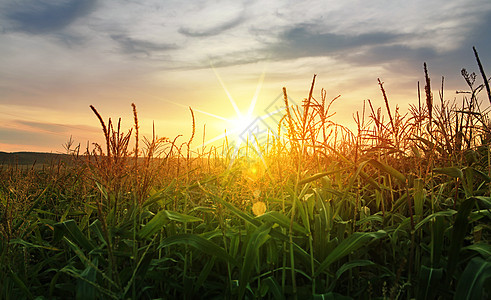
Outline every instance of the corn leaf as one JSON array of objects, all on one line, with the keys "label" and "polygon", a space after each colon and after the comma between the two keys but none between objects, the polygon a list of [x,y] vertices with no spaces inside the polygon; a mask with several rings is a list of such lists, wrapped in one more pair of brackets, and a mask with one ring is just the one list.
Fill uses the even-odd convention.
[{"label": "corn leaf", "polygon": [[162,210],[156,215],[141,229],[139,233],[139,237],[145,239],[150,237],[154,234],[161,230],[164,225],[170,220],[184,223],[191,222],[199,222],[203,221],[202,219],[195,217],[175,212],[166,210]]},{"label": "corn leaf", "polygon": [[427,267],[423,265],[420,270],[419,282],[418,286],[417,299],[433,299],[436,291],[436,287],[443,277],[443,269],[438,267],[438,269]]},{"label": "corn leaf", "polygon": [[[276,223],[281,226],[288,229],[290,225],[290,218],[289,218],[280,212],[276,211],[271,211],[255,218],[267,222]],[[307,234],[307,230],[296,222],[294,222],[293,225],[293,230],[299,233],[303,234]]]},{"label": "corn leaf", "polygon": [[444,168],[435,168],[432,170],[436,173],[447,175],[454,178],[458,178],[462,180],[463,180],[464,176],[462,170],[456,167],[448,167]]},{"label": "corn leaf", "polygon": [[363,246],[365,246],[373,240],[378,239],[383,237],[387,234],[384,230],[380,230],[376,232],[357,232],[342,241],[326,258],[320,265],[315,272],[316,277],[329,267],[329,265]]},{"label": "corn leaf", "polygon": [[464,201],[461,205],[456,216],[455,222],[453,227],[450,246],[449,250],[447,270],[447,282],[450,282],[457,265],[460,262],[459,257],[463,241],[467,232],[468,222],[468,217],[473,207],[475,202],[475,198],[469,198]]},{"label": "corn leaf", "polygon": [[386,172],[404,184],[406,183],[406,177],[401,173],[389,165],[383,162],[374,159],[370,159],[369,162],[371,165],[382,171]]},{"label": "corn leaf", "polygon": [[194,234],[181,234],[179,235],[174,235],[166,238],[162,241],[158,247],[158,249],[175,245],[188,245],[193,247],[200,251],[224,260],[235,266],[238,265],[236,260],[225,251],[224,249],[213,242],[198,235]]},{"label": "corn leaf", "polygon": [[74,242],[82,248],[88,252],[94,249],[94,245],[82,232],[74,220],[68,220],[63,222],[55,224],[55,228],[59,229],[63,236],[67,236]]},{"label": "corn leaf", "polygon": [[268,240],[270,236],[268,235],[271,228],[271,224],[263,224],[255,230],[249,239],[246,250],[241,270],[239,284],[239,299],[243,298],[245,294],[246,288],[249,282],[253,267],[257,264],[256,259],[258,255],[259,248]]},{"label": "corn leaf", "polygon": [[485,286],[485,281],[491,278],[491,263],[489,259],[485,260],[479,257],[474,257],[476,258],[471,259],[468,264],[461,276],[457,284],[456,293],[454,299],[470,300],[477,299],[483,299],[483,290]]},{"label": "corn leaf", "polygon": [[281,287],[273,276],[270,276],[262,280],[262,284],[268,286],[269,290],[273,297],[271,298],[280,300],[285,298],[281,292]]},{"label": "corn leaf", "polygon": [[448,217],[452,216],[457,213],[457,211],[449,209],[450,210],[441,211],[437,212],[426,217],[421,221],[417,224],[415,226],[414,230],[416,231],[422,226],[426,223],[430,221],[435,218],[440,217]]},{"label": "corn leaf", "polygon": [[355,261],[351,261],[344,264],[336,271],[336,279],[339,279],[343,273],[353,268],[358,267],[371,266],[375,265],[375,263],[369,260],[353,260]]},{"label": "corn leaf", "polygon": [[482,257],[486,259],[490,257],[491,257],[491,245],[486,243],[476,243],[462,248],[462,250],[469,250],[478,252]]}]

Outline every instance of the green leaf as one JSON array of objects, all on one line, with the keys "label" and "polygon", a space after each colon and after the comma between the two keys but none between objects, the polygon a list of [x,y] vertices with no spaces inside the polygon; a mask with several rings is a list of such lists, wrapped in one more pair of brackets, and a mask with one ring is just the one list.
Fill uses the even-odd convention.
[{"label": "green leaf", "polygon": [[197,291],[201,288],[208,277],[215,263],[216,258],[214,255],[211,259],[207,260],[198,277],[194,285],[194,288],[195,292],[199,292]]},{"label": "green leaf", "polygon": [[424,189],[424,181],[420,178],[414,180],[414,204],[415,214],[421,218],[422,216],[423,218],[423,212],[425,196]]},{"label": "green leaf", "polygon": [[457,284],[456,291],[454,299],[464,300],[483,299],[482,297],[485,281],[491,277],[491,264],[490,260],[486,261],[480,257],[472,258],[463,272]]},{"label": "green leaf", "polygon": [[203,220],[199,218],[192,216],[172,211],[166,210],[162,212],[167,216],[167,218],[170,220],[184,223],[195,222],[202,222]]},{"label": "green leaf", "polygon": [[416,231],[422,226],[426,223],[430,221],[435,218],[440,217],[448,217],[452,216],[457,213],[457,211],[449,209],[450,210],[441,211],[437,212],[426,217],[415,226],[414,230]]},{"label": "green leaf", "polygon": [[34,299],[34,297],[25,284],[19,277],[19,276],[10,269],[10,266],[9,268],[9,274],[11,278],[12,278],[14,282],[21,290],[28,299]]},{"label": "green leaf", "polygon": [[433,149],[439,152],[440,154],[444,156],[447,155],[447,154],[442,147],[437,144],[436,146],[433,142],[432,142],[424,138],[417,136],[415,136],[415,138],[420,140],[427,148],[428,149],[424,149],[420,146],[421,149],[425,151],[433,151]]},{"label": "green leaf", "polygon": [[383,217],[381,216],[381,212],[379,212],[377,213],[363,218],[355,222],[357,226],[370,222],[378,222],[382,223],[383,221]]},{"label": "green leaf", "polygon": [[447,282],[450,282],[457,265],[460,261],[459,260],[459,256],[463,241],[467,232],[468,222],[468,217],[475,203],[475,198],[469,198],[464,201],[461,205],[456,216],[455,222],[453,226],[451,240],[448,257],[447,274]]},{"label": "green leaf", "polygon": [[256,227],[260,226],[261,222],[248,214],[245,212],[236,208],[235,206],[228,202],[218,197],[214,197],[214,199],[221,203],[223,205],[240,218]]},{"label": "green leaf", "polygon": [[205,238],[195,234],[182,234],[180,235],[175,235],[165,238],[160,244],[158,248],[159,249],[173,245],[181,244],[182,245],[188,245],[193,247],[205,253],[216,257],[222,259],[235,266],[238,265],[236,260],[232,257],[221,247],[209,240],[205,239]]},{"label": "green leaf", "polygon": [[263,224],[254,231],[250,237],[248,241],[246,250],[241,270],[239,284],[239,299],[243,298],[245,294],[246,288],[249,283],[249,281],[253,268],[256,264],[256,260],[258,253],[259,249],[269,238],[269,232],[271,228],[272,224]]},{"label": "green leaf", "polygon": [[186,223],[189,222],[198,222],[203,221],[202,219],[195,217],[175,212],[166,210],[162,210],[156,215],[141,229],[139,233],[139,237],[145,239],[150,237],[162,229],[163,226],[170,220]]},{"label": "green leaf", "polygon": [[444,174],[454,178],[458,178],[462,180],[463,180],[464,176],[462,170],[456,167],[448,167],[444,168],[434,168],[433,170],[435,173]]},{"label": "green leaf", "polygon": [[114,299],[119,299],[119,298],[115,293],[108,289],[104,287],[103,287],[96,283],[92,281],[87,280],[87,278],[83,277],[79,272],[79,270],[75,269],[72,265],[68,265],[63,268],[60,271],[73,277],[83,281],[93,286],[98,290]]},{"label": "green leaf", "polygon": [[369,162],[371,165],[377,168],[382,171],[384,171],[391,175],[393,177],[400,181],[401,183],[405,184],[406,182],[406,177],[401,173],[389,165],[383,162],[378,161],[374,159],[370,159]]},{"label": "green leaf", "polygon": [[269,290],[273,297],[271,298],[274,299],[284,299],[284,297],[281,291],[281,287],[273,276],[271,276],[264,279],[263,279],[262,283],[270,288],[269,289]]},{"label": "green leaf", "polygon": [[487,243],[476,243],[462,248],[462,250],[469,250],[478,252],[483,258],[488,259],[490,256],[491,258],[491,245]]},{"label": "green leaf", "polygon": [[491,208],[491,197],[479,196],[475,196],[472,198],[474,198],[479,201],[479,202],[483,204],[484,208],[489,209]]},{"label": "green leaf", "polygon": [[51,182],[36,198],[32,203],[32,204],[29,209],[26,210],[23,215],[18,221],[14,227],[13,226],[12,232],[14,232],[18,230],[22,225],[30,214],[35,208],[40,201],[42,200],[44,195],[48,189],[51,185]]},{"label": "green leaf", "polygon": [[427,267],[423,265],[420,270],[419,279],[417,299],[433,299],[436,291],[436,287],[443,277],[443,269],[438,267],[438,269]]},{"label": "green leaf", "polygon": [[155,192],[143,202],[142,207],[143,208],[147,207],[159,201],[160,200],[165,198],[166,194],[166,189],[165,189]]},{"label": "green leaf", "polygon": [[74,220],[68,220],[63,222],[55,224],[55,227],[63,232],[63,235],[67,236],[74,242],[79,246],[88,252],[94,249],[94,245],[82,232]]},{"label": "green leaf", "polygon": [[351,261],[344,264],[336,271],[336,279],[339,279],[342,274],[346,271],[356,267],[360,267],[367,266],[375,265],[376,264],[369,260],[354,260],[356,261]]},{"label": "green leaf", "polygon": [[21,239],[12,239],[10,242],[10,244],[18,244],[22,245],[26,247],[33,248],[37,248],[49,250],[54,251],[60,251],[60,249],[53,247],[48,246],[38,245],[25,241]]},{"label": "green leaf", "polygon": [[[290,225],[290,218],[289,218],[283,214],[277,211],[271,211],[255,218],[257,219],[273,223],[276,223],[288,229]],[[294,222],[293,225],[293,230],[299,233],[303,234],[307,234],[307,230],[296,222]]]},{"label": "green leaf", "polygon": [[[102,277],[108,282],[119,289],[119,286],[112,280],[90,260],[85,255],[77,245],[68,239],[68,238],[64,237],[63,239],[76,254],[80,260],[84,263],[84,265],[92,267],[94,270],[101,274]],[[64,269],[69,267],[71,265],[67,265]],[[84,278],[82,278],[82,280],[87,280]],[[81,275],[79,274],[77,273],[77,275]]]},{"label": "green leaf", "polygon": [[107,244],[107,242],[105,239],[102,228],[102,224],[101,224],[100,220],[96,219],[93,223],[89,225],[89,228],[96,234],[99,239],[103,244]]},{"label": "green leaf", "polygon": [[[96,270],[90,266],[87,266],[86,268],[80,275],[81,278],[77,281],[76,291],[76,299],[96,299],[96,289],[94,285],[96,278]],[[98,263],[97,258],[94,258],[93,264],[97,267]]]},{"label": "green leaf", "polygon": [[312,299],[315,300],[352,300],[353,298],[346,296],[333,292],[328,292],[330,293],[320,294],[314,294]]},{"label": "green leaf", "polygon": [[345,168],[333,171],[318,173],[309,177],[299,181],[299,184],[302,185],[314,181],[323,177],[337,173],[340,173],[348,170],[352,168],[350,167],[346,167],[348,168]]},{"label": "green leaf", "polygon": [[321,273],[331,264],[354,251],[374,240],[384,237],[387,233],[382,230],[375,232],[357,232],[342,241],[326,258],[320,265],[315,272],[315,276],[317,276]]}]

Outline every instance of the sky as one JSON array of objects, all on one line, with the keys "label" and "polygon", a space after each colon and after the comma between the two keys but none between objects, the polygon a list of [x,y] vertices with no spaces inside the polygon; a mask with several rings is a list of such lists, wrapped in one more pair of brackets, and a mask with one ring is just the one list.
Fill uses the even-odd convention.
[{"label": "sky", "polygon": [[454,91],[469,89],[461,75],[462,67],[479,75],[477,81],[482,82],[472,48],[476,47],[488,77],[491,73],[491,0],[381,1],[246,1],[80,0],[0,0],[0,151],[33,151],[61,153],[70,137],[84,149],[88,143],[103,143],[103,136],[99,122],[89,106],[94,105],[105,120],[122,118],[122,128],[128,130],[133,124],[132,102],[137,106],[141,134],[151,138],[154,127],[158,137],[172,138],[182,134],[178,141],[185,142],[191,137],[192,121],[189,106],[194,112],[196,129],[195,146],[217,138],[233,123],[228,121],[252,111],[254,116],[262,116],[271,112],[281,100],[282,88],[286,87],[291,103],[299,103],[308,96],[313,75],[317,74],[314,96],[318,100],[322,88],[326,90],[328,100],[340,96],[331,107],[336,122],[349,126],[353,121],[353,113],[362,109],[364,99],[370,99],[375,106],[385,106],[377,80],[382,79],[392,108],[398,105],[403,113],[410,104],[417,104],[417,83],[424,87],[423,61],[428,64],[434,94],[438,95],[443,75],[445,79],[445,100],[462,99]]}]

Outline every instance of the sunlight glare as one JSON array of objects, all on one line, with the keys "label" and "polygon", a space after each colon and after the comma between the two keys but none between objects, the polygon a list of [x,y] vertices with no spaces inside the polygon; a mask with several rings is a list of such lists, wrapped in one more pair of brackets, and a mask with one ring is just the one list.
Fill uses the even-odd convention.
[{"label": "sunlight glare", "polygon": [[227,132],[231,133],[232,134],[238,138],[242,138],[244,139],[248,136],[254,134],[254,131],[256,127],[255,122],[258,120],[251,115],[242,115],[235,118],[231,119],[228,120],[228,125]]}]

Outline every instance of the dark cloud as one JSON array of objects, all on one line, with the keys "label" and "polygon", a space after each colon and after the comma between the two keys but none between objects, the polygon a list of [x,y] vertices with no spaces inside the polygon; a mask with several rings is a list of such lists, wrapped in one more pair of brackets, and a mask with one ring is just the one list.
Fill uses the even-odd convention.
[{"label": "dark cloud", "polygon": [[[233,28],[239,25],[245,21],[244,15],[240,15],[235,18],[221,24],[208,28],[193,29],[189,28],[182,27],[178,29],[178,32],[186,36],[191,37],[205,37],[214,36],[219,34],[225,31]],[[202,21],[206,24],[206,19]]]},{"label": "dark cloud", "polygon": [[50,1],[46,0],[42,1],[33,0],[31,1],[20,1],[5,7],[6,11],[4,11],[5,16],[12,22],[15,30],[22,31],[33,34],[39,34],[55,32],[64,28],[79,18],[89,14],[95,8],[96,0],[88,0]]},{"label": "dark cloud", "polygon": [[390,33],[378,32],[356,35],[347,35],[328,33],[317,33],[310,29],[310,25],[300,25],[286,31],[279,36],[280,42],[271,46],[269,50],[273,52],[272,55],[278,59],[285,59],[302,57],[323,56],[349,51],[361,46],[374,45],[388,43],[397,39],[398,35]]},{"label": "dark cloud", "polygon": [[148,41],[134,39],[122,34],[115,34],[110,37],[119,44],[122,49],[124,53],[131,54],[138,54],[143,53],[147,55],[147,56],[151,56],[151,52],[161,52],[169,50],[177,49],[178,48],[176,44],[156,43]]},{"label": "dark cloud", "polygon": [[[423,62],[427,62],[430,75],[435,81],[434,87],[439,87],[437,82],[441,76],[445,76],[445,87],[458,90],[467,90],[468,86],[461,75],[462,68],[467,69],[469,73],[475,72],[478,76],[475,83],[481,84],[483,80],[478,68],[472,47],[475,46],[479,54],[480,59],[486,72],[486,76],[489,78],[491,74],[491,39],[489,39],[489,29],[491,26],[491,13],[487,13],[477,20],[475,25],[467,31],[464,40],[459,42],[460,46],[454,49],[447,51],[430,53],[423,51],[410,50],[413,52],[402,53],[401,59],[408,60],[408,59],[419,66],[421,77],[423,73],[422,68]],[[439,46],[435,44],[435,49]],[[447,95],[453,97],[455,95]]]},{"label": "dark cloud", "polygon": [[[209,56],[216,67],[244,64],[257,62],[263,60],[276,60],[293,59],[305,57],[327,56],[336,57],[342,60],[347,60],[350,53],[361,53],[372,47],[376,47],[384,51],[369,53],[368,57],[362,56],[354,56],[360,64],[375,63],[385,59],[399,59],[398,51],[402,50],[404,46],[397,50],[397,46],[393,46],[395,52],[391,52],[391,46],[383,46],[396,41],[401,37],[395,34],[378,32],[358,35],[347,35],[328,33],[316,33],[310,25],[306,24],[302,24],[278,34],[279,41],[273,44],[265,44],[265,48],[254,50],[249,50],[237,52],[230,55],[223,56]],[[409,48],[403,50],[409,53],[411,50]],[[352,50],[363,49],[363,51],[354,51]]]},{"label": "dark cloud", "polygon": [[435,57],[439,54],[434,49],[426,47],[414,48],[404,45],[395,44],[397,45],[374,45],[361,52],[352,54],[348,53],[342,56],[348,61],[362,65],[371,65],[385,63],[389,63],[393,61],[399,61],[403,60],[407,62],[422,62]]}]

